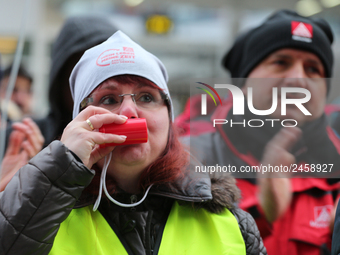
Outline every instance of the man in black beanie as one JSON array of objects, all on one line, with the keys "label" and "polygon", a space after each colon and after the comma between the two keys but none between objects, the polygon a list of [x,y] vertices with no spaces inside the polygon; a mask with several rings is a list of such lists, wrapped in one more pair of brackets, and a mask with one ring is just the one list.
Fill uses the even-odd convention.
[{"label": "man in black beanie", "polygon": [[272,15],[261,25],[243,34],[237,38],[233,46],[222,60],[222,65],[231,72],[230,73],[233,78],[243,78],[248,77],[250,72],[263,60],[270,54],[279,49],[286,48],[292,48],[313,53],[319,58],[323,65],[325,70],[325,77],[328,78],[332,77],[333,53],[331,47],[333,40],[333,33],[328,23],[323,19],[314,19],[303,17],[292,11],[286,10],[276,12]]},{"label": "man in black beanie", "polygon": [[[200,135],[191,133],[190,146],[199,152],[198,157],[206,166],[235,166],[236,171],[264,166],[278,169],[260,179],[261,173],[237,176],[237,184],[241,191],[242,197],[239,206],[252,214],[257,223],[269,255],[281,255],[325,254],[329,253],[331,241],[332,217],[337,200],[338,180],[334,178],[320,178],[321,175],[313,177],[301,174],[300,176],[310,178],[286,178],[295,173],[286,174],[282,169],[288,169],[292,172],[315,172],[315,168],[324,166],[325,171],[333,173],[340,169],[340,141],[328,124],[324,114],[324,108],[330,84],[328,78],[332,76],[333,56],[331,46],[333,39],[331,28],[325,20],[302,17],[293,11],[282,10],[273,14],[259,26],[239,36],[222,61],[223,66],[230,71],[233,83],[241,89],[244,95],[252,99],[252,110],[246,106],[244,115],[233,115],[233,99],[229,97],[219,105],[209,117],[208,122],[214,119],[233,121],[239,125],[216,125],[215,129],[203,130]],[[301,106],[292,104],[283,106],[283,88],[290,90],[285,94],[286,100],[297,101],[303,99],[302,93],[293,92],[292,88],[297,88],[301,91],[309,91],[311,98]],[[261,127],[254,127],[255,122],[248,122],[255,119],[264,123]],[[261,117],[253,113],[267,110],[271,112]],[[191,130],[196,130],[195,122],[191,122]],[[274,87],[279,92],[273,97]],[[273,108],[276,97],[277,108]],[[202,126],[202,116],[198,125]],[[298,127],[285,127],[289,124]],[[285,108],[286,114],[281,114]],[[176,122],[181,127],[183,123]],[[184,119],[180,115],[178,119]]]}]

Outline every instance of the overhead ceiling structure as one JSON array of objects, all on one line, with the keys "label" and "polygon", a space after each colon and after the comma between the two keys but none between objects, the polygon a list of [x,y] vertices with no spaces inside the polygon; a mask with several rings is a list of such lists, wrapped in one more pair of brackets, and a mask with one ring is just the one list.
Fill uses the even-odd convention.
[{"label": "overhead ceiling structure", "polygon": [[94,6],[109,6],[110,4],[119,7],[125,6],[131,8],[140,8],[145,5],[149,8],[162,8],[162,7],[176,4],[183,5],[190,5],[202,8],[227,8],[245,10],[281,9],[290,9],[295,10],[302,15],[307,16],[318,14],[324,12],[336,14],[340,14],[340,0],[287,0],[283,1],[277,0],[211,0],[208,1],[204,0],[172,0],[171,2],[166,0],[89,0],[85,1],[73,0],[47,0],[46,2],[51,6],[57,7],[69,3],[77,3],[88,4]]},{"label": "overhead ceiling structure", "polygon": [[[340,0],[199,0],[54,0],[33,0],[30,9],[30,21],[27,25],[28,30],[27,39],[30,51],[24,57],[35,76],[35,86],[38,94],[36,112],[44,116],[41,105],[46,105],[45,98],[50,59],[51,44],[58,34],[65,19],[70,16],[85,14],[97,14],[109,17],[115,25],[148,50],[158,56],[165,64],[169,73],[171,86],[176,93],[183,95],[188,87],[184,85],[190,83],[192,79],[215,77],[228,77],[227,72],[221,68],[221,59],[236,36],[242,30],[258,24],[275,10],[282,9],[290,9],[298,11],[301,15],[323,17],[332,23],[332,27],[336,35],[334,48],[337,56],[335,75],[340,75],[340,44]],[[2,1],[0,12],[0,50],[3,54],[2,65],[10,63],[19,30],[21,18],[23,11],[23,3],[27,0]],[[339,91],[331,91],[329,100],[340,94],[340,86],[332,86]],[[158,20],[167,26],[159,28]],[[159,16],[155,18],[148,19],[150,15]]]},{"label": "overhead ceiling structure", "polygon": [[[335,70],[340,69],[340,19],[340,0],[217,0],[127,0],[89,0],[85,1],[75,0],[47,0],[48,3],[61,6],[68,3],[88,5],[91,12],[101,6],[108,12],[114,10],[114,22],[120,27],[136,38],[143,46],[161,58],[168,68],[171,86],[177,91],[183,91],[188,81],[199,75],[203,77],[224,77],[228,75],[221,67],[221,58],[236,36],[242,29],[246,29],[259,23],[274,11],[280,9],[288,9],[295,10],[303,16],[310,16],[323,17],[331,23],[336,38],[334,48],[336,59]],[[161,36],[147,34],[141,22],[147,13],[152,14],[165,14],[175,19],[173,23],[174,27],[169,33]],[[329,99],[330,101],[340,94],[340,86],[333,86]],[[210,11],[215,18],[209,23],[208,18],[201,18]],[[116,12],[124,12],[125,16],[119,16]],[[340,71],[334,71],[335,75],[340,75]],[[73,7],[74,10],[82,9]]]},{"label": "overhead ceiling structure", "polygon": [[[212,0],[208,1],[204,0],[172,0],[171,3],[174,4],[183,4],[181,5],[189,4],[204,8],[222,8],[229,7],[233,9],[251,10],[272,9],[291,9],[295,10],[302,15],[309,16],[317,14],[323,12],[330,12],[335,14],[339,14],[340,7],[340,0],[288,0],[284,1],[274,0],[231,0]],[[144,3],[149,5],[158,6],[168,1],[150,0],[124,0],[123,3],[131,7],[135,7]],[[113,3],[118,4],[122,4],[122,1],[112,1]]]}]

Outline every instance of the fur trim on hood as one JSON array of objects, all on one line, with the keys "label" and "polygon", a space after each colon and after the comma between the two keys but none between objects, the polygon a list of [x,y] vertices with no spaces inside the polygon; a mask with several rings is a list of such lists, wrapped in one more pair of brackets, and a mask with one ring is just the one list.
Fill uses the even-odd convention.
[{"label": "fur trim on hood", "polygon": [[198,203],[194,203],[194,207],[198,209],[203,208],[212,213],[221,213],[225,208],[230,209],[234,209],[240,198],[241,197],[239,188],[236,186],[236,182],[235,178],[230,175],[225,175],[211,178],[211,189],[212,199],[205,202]]}]

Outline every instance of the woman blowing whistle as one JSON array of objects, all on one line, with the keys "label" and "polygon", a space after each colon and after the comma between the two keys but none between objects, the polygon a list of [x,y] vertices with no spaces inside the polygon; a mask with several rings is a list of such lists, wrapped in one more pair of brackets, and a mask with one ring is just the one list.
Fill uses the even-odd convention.
[{"label": "woman blowing whistle", "polygon": [[[198,175],[191,171],[188,154],[179,142],[172,124],[172,104],[167,84],[167,72],[160,60],[142,48],[119,30],[103,43],[85,52],[71,74],[70,84],[74,102],[73,119],[65,129],[60,141],[55,141],[37,155],[14,176],[0,196],[0,254],[145,254],[266,254],[254,220],[246,213],[235,207],[239,194],[232,177],[216,180],[204,175]],[[105,124],[124,125],[127,119],[146,119],[148,139],[146,143],[111,146],[100,146],[109,143],[122,144],[129,136],[97,132]]]}]

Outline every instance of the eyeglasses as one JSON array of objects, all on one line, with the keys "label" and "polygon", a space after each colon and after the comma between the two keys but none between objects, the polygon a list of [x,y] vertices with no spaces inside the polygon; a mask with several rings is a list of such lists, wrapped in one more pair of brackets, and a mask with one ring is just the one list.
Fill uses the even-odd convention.
[{"label": "eyeglasses", "polygon": [[106,109],[110,111],[118,110],[120,107],[125,97],[126,96],[130,96],[132,100],[138,108],[150,110],[159,108],[164,105],[165,102],[169,100],[168,96],[162,92],[158,90],[151,92],[141,92],[134,94],[121,94],[115,93],[105,90],[107,91],[100,91],[92,93],[91,95],[83,100],[80,105],[80,110],[84,109],[90,105],[101,107]]}]

